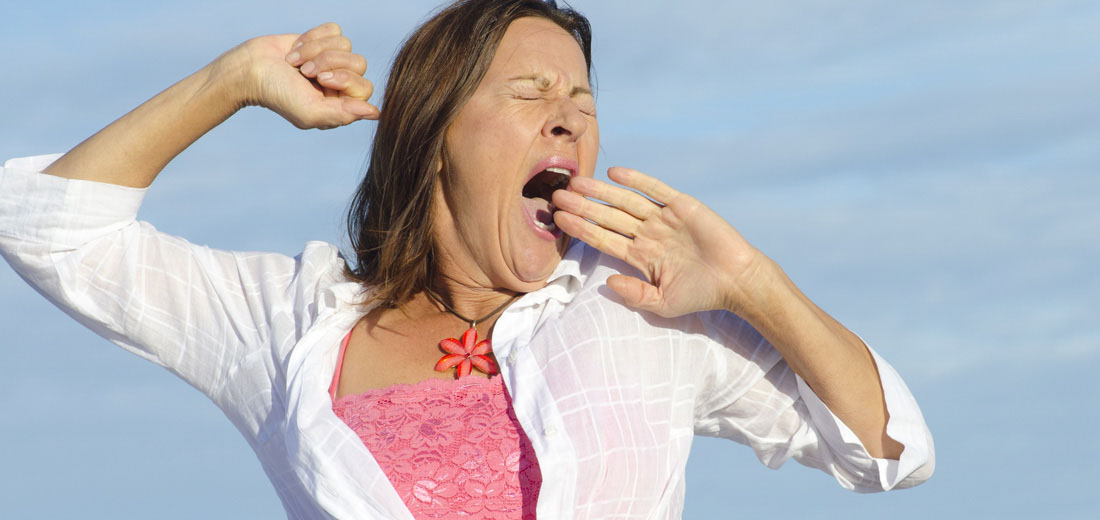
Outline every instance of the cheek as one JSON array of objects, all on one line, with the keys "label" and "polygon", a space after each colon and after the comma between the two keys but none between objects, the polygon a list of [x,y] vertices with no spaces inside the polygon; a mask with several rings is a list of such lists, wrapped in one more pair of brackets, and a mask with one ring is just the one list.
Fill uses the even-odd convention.
[{"label": "cheek", "polygon": [[581,176],[594,177],[594,172],[598,158],[599,146],[600,143],[598,126],[593,118],[583,139],[584,143],[584,148],[580,158],[582,162],[581,167]]}]

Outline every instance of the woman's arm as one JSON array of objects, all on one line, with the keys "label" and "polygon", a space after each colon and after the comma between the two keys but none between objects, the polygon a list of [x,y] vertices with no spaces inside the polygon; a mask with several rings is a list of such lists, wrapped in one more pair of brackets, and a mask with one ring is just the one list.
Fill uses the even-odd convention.
[{"label": "woman's arm", "polygon": [[792,368],[814,391],[836,416],[840,418],[859,438],[872,457],[896,459],[900,457],[903,446],[885,433],[888,416],[878,372],[870,352],[858,337],[818,307],[801,292],[776,263],[757,252],[761,264],[753,292],[755,301],[738,306],[736,312],[764,336]]},{"label": "woman's arm", "polygon": [[[362,57],[355,56],[335,25],[329,24],[299,35],[260,37],[237,47],[112,124],[52,164],[44,157],[10,162],[10,167],[0,168],[0,254],[29,283],[53,303],[92,330],[137,355],[168,368],[222,406],[231,395],[266,395],[273,367],[242,371],[230,386],[227,377],[244,363],[276,362],[289,348],[300,324],[310,319],[310,302],[319,284],[344,268],[333,246],[310,244],[298,259],[278,254],[218,251],[161,232],[135,219],[145,191],[132,186],[147,186],[168,161],[201,135],[247,103],[269,107],[301,127],[329,127],[378,114],[366,101],[371,85],[361,76],[366,67]],[[328,71],[334,74],[320,81],[333,90],[325,93],[309,79]],[[274,350],[274,355],[252,356],[259,349]],[[76,183],[58,176],[101,181]],[[299,52],[296,60],[286,60],[289,52]],[[296,41],[305,42],[292,51]]]},{"label": "woman's arm", "polygon": [[245,106],[258,105],[275,111],[300,128],[330,128],[348,124],[360,119],[378,119],[378,109],[367,102],[374,88],[364,77],[366,63],[362,56],[351,53],[351,44],[341,33],[338,24],[320,25],[300,35],[276,35],[254,38],[227,52],[208,65],[162,92],[81,143],[48,167],[44,172],[66,178],[90,180],[132,187],[148,187],[165,165],[204,134]]},{"label": "woman's arm", "polygon": [[[613,181],[646,194],[652,201],[634,192],[591,179],[573,178],[570,191],[560,190],[553,194],[554,205],[560,209],[554,219],[563,231],[631,264],[647,276],[647,280],[619,275],[608,278],[608,285],[632,307],[669,317],[722,308],[738,314],[764,336],[830,409],[857,435],[870,454],[875,457],[898,459],[904,447],[886,434],[887,411],[878,373],[871,355],[860,339],[812,303],[769,258],[746,242],[731,225],[696,199],[676,191],[653,178],[626,168],[611,168],[608,175]],[[606,201],[610,206],[594,202],[584,197]]]}]

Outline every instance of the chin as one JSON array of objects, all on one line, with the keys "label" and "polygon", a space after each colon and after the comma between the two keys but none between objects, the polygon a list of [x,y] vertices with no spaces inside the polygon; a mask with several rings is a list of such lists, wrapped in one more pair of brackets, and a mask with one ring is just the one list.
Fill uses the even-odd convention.
[{"label": "chin", "polygon": [[531,292],[544,286],[548,278],[554,271],[562,259],[569,242],[569,237],[563,237],[558,242],[558,247],[552,250],[543,245],[543,247],[526,249],[523,253],[517,256],[518,262],[513,266],[512,274],[518,286],[509,288],[521,292]]}]

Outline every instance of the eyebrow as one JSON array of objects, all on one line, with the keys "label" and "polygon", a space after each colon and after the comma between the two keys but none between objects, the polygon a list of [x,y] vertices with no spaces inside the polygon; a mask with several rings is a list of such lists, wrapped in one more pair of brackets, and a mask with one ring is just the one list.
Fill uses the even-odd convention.
[{"label": "eyebrow", "polygon": [[[509,81],[531,81],[537,84],[535,86],[541,90],[548,88],[549,80],[544,76],[536,74],[529,74],[510,78]],[[569,97],[573,97],[580,94],[592,95],[592,92],[589,88],[581,86],[576,86],[569,92]]]}]

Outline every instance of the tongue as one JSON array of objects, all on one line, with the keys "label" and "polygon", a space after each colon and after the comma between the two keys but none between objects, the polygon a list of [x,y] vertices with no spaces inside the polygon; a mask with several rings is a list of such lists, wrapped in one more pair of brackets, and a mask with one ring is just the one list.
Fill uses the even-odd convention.
[{"label": "tongue", "polygon": [[524,187],[523,192],[523,196],[529,198],[540,198],[549,202],[554,191],[559,189],[563,189],[567,187],[569,183],[569,176],[564,174],[544,170],[531,179]]},{"label": "tongue", "polygon": [[526,212],[538,223],[545,225],[550,225],[554,224],[553,219],[553,213],[555,209],[551,204],[543,200],[536,198],[523,198],[521,200]]},{"label": "tongue", "polygon": [[548,226],[554,224],[553,215],[551,211],[541,210],[537,210],[535,216],[536,220],[543,224]]}]

